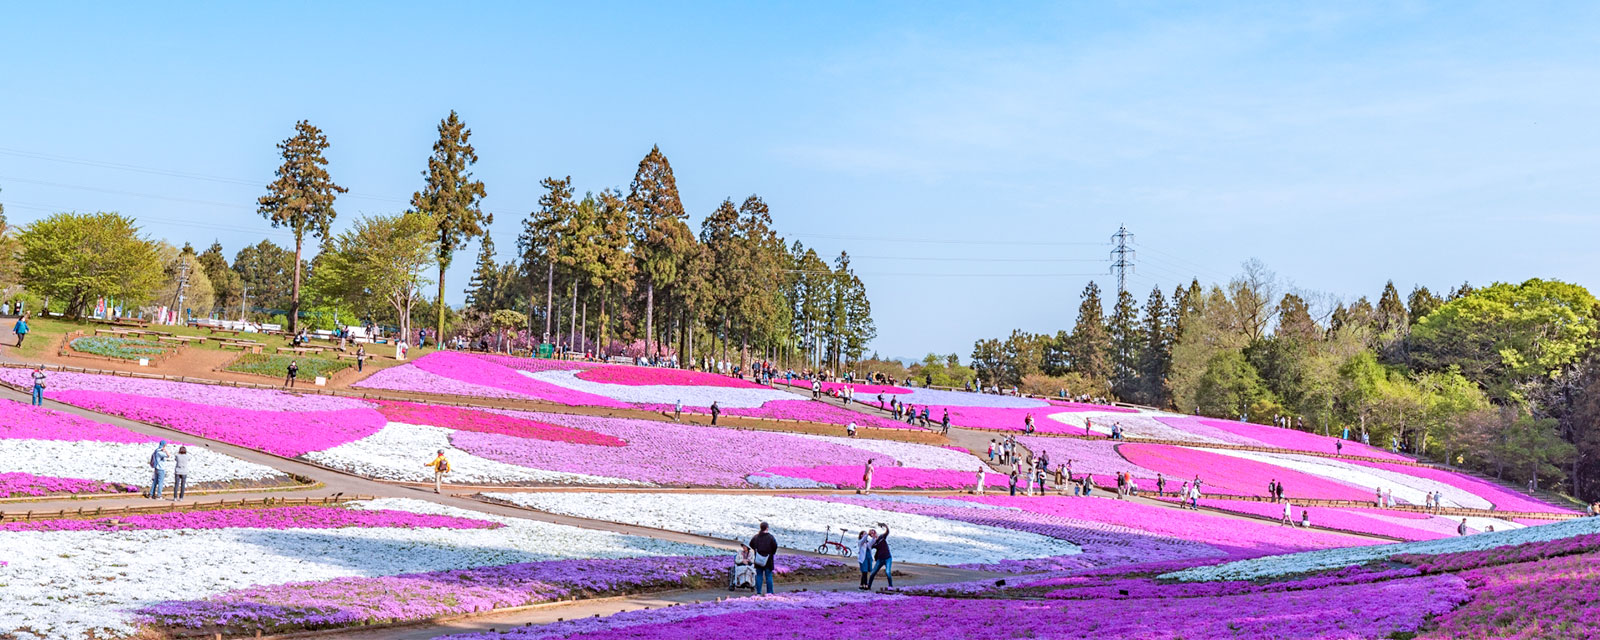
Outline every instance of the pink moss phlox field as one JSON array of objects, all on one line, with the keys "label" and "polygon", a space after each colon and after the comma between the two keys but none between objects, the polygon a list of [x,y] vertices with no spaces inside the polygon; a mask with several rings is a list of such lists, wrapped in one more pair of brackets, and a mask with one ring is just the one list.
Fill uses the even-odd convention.
[{"label": "pink moss phlox field", "polygon": [[591,382],[633,386],[656,385],[740,388],[766,388],[762,385],[730,376],[698,371],[656,367],[642,367],[627,365],[601,365],[581,371],[577,374],[578,378]]},{"label": "pink moss phlox field", "polygon": [[[528,398],[575,406],[594,406],[626,409],[631,405],[603,396],[577,391],[524,376],[516,371],[549,370],[532,368],[542,364],[565,365],[570,363],[554,361],[484,356],[477,356],[445,351],[430,353],[407,365],[450,379],[474,385],[489,387],[513,393],[513,397]],[[551,366],[557,370],[573,370],[581,367]],[[514,360],[518,367],[506,366]],[[429,389],[412,389],[425,392]]]},{"label": "pink moss phlox field", "polygon": [[[1138,638],[1142,640],[1199,640],[1251,638],[1326,639],[1376,638],[1417,629],[1431,616],[1445,613],[1468,598],[1464,582],[1452,576],[1431,576],[1290,592],[1190,598],[1079,601],[1071,603],[980,599],[951,599],[915,596],[886,598],[864,604],[822,609],[801,608],[718,614],[713,610],[686,620],[609,629],[589,629],[575,636],[591,640],[687,640],[691,638],[736,638],[742,640],[838,640],[842,638],[882,638],[888,640],[927,638],[930,623],[944,629],[959,629],[964,640],[1011,640],[1017,638]],[[515,639],[522,633],[535,637],[548,637],[533,629],[520,629],[499,637]]]},{"label": "pink moss phlox field", "polygon": [[[877,489],[916,489],[939,490],[970,489],[976,485],[976,472],[939,469],[927,469],[885,466],[875,467],[873,485]],[[856,466],[773,467],[762,469],[764,473],[794,478],[803,478],[844,488],[863,488],[863,466]],[[992,472],[985,477],[985,486],[995,490],[1007,486],[1008,479],[1000,473]]]},{"label": "pink moss phlox field", "polygon": [[875,457],[880,468],[894,466],[894,457],[827,441],[779,433],[728,429],[685,424],[673,425],[652,421],[603,417],[495,411],[509,415],[615,437],[628,444],[621,447],[601,447],[557,441],[533,440],[493,433],[459,431],[451,435],[451,443],[467,452],[500,462],[543,470],[600,475],[661,484],[730,487],[748,487],[747,477],[771,466],[855,466],[857,477],[865,460]]},{"label": "pink moss phlox field", "polygon": [[[856,394],[856,401],[869,401],[876,402],[875,395],[884,393],[886,402],[889,395],[908,394],[913,393],[911,389],[903,387],[874,384],[827,382],[820,382],[821,391],[826,393],[840,391],[847,387],[852,387]],[[773,380],[775,384],[786,385],[805,390],[811,389],[813,380],[799,379],[787,380],[780,377]]]},{"label": "pink moss phlox field", "polygon": [[1368,500],[1372,498],[1371,490],[1261,462],[1178,446],[1146,443],[1124,443],[1117,448],[1118,452],[1136,465],[1168,475],[1168,486],[1172,487],[1198,475],[1202,482],[1202,495],[1207,493],[1249,496],[1266,496],[1268,483],[1275,480],[1285,485],[1289,499],[1308,498],[1354,500]]},{"label": "pink moss phlox field", "polygon": [[[1302,512],[1309,509],[1312,526],[1390,537],[1408,541],[1430,540],[1456,536],[1455,527],[1459,521],[1441,517],[1397,511],[1385,511],[1380,514],[1386,516],[1405,514],[1408,520],[1416,522],[1415,526],[1404,525],[1373,516],[1375,512],[1357,508],[1311,507],[1293,505],[1291,519],[1297,525],[1300,521]],[[1283,503],[1256,502],[1233,500],[1213,500],[1201,498],[1201,506],[1231,512],[1253,515],[1278,520],[1283,514]],[[1429,528],[1428,522],[1437,517],[1439,522]]]},{"label": "pink moss phlox field", "polygon": [[1102,405],[1070,401],[1046,397],[1044,400],[1054,407],[1084,412],[1138,413],[1137,409],[1107,405]]},{"label": "pink moss phlox field", "polygon": [[250,509],[229,509],[145,514],[85,519],[36,520],[0,523],[0,531],[95,531],[219,529],[232,528],[294,529],[324,529],[350,527],[476,529],[491,529],[503,526],[497,523],[469,518],[388,510],[364,510],[336,507],[307,505]]},{"label": "pink moss phlox field", "polygon": [[617,437],[502,414],[457,407],[379,400],[376,408],[390,421],[418,425],[425,425],[458,430],[500,434],[522,438],[566,442],[576,444],[619,447],[627,444]]},{"label": "pink moss phlox field", "polygon": [[1436,627],[1420,637],[1445,639],[1512,638],[1600,638],[1600,554],[1588,553],[1469,570],[1457,575],[1471,588],[1472,601],[1435,619]]},{"label": "pink moss phlox field", "polygon": [[1600,534],[1584,534],[1576,536],[1480,550],[1435,555],[1423,554],[1403,554],[1392,556],[1391,560],[1416,566],[1425,573],[1453,572],[1507,564],[1536,561],[1548,558],[1600,552]]},{"label": "pink moss phlox field", "polygon": [[1200,512],[1121,501],[1109,498],[970,496],[953,499],[1015,508],[1034,513],[1077,520],[1084,520],[1125,527],[1150,536],[1163,536],[1207,544],[1221,549],[1237,559],[1313,550],[1359,546],[1366,541],[1349,536],[1319,531],[1285,527],[1265,522],[1248,521]]},{"label": "pink moss phlox field", "polygon": [[[63,391],[100,392],[173,400],[185,403],[263,412],[283,412],[334,411],[367,408],[362,400],[319,394],[302,394],[270,389],[245,388],[129,377],[51,371],[47,376],[46,398],[56,399],[58,393]],[[12,384],[31,385],[28,371],[17,369],[0,369],[0,379]]]},{"label": "pink moss phlox field", "polygon": [[1349,460],[1352,464],[1399,473],[1435,481],[1461,489],[1487,500],[1498,510],[1537,513],[1573,513],[1574,510],[1549,504],[1487,481],[1464,474],[1427,466],[1399,465],[1356,460]]},{"label": "pink moss phlox field", "polygon": [[6,498],[74,494],[106,494],[128,492],[137,492],[140,488],[93,480],[39,476],[21,472],[0,472],[0,498]]},{"label": "pink moss phlox field", "polygon": [[376,371],[364,379],[351,384],[351,388],[416,392],[485,398],[506,399],[527,399],[527,395],[481,384],[475,384],[449,378],[417,367],[413,364],[405,364]]},{"label": "pink moss phlox field", "polygon": [[[1036,457],[1048,452],[1052,471],[1057,467],[1064,467],[1071,460],[1071,471],[1075,474],[1114,475],[1118,472],[1130,472],[1140,479],[1140,489],[1151,491],[1155,489],[1154,481],[1158,472],[1135,465],[1117,452],[1118,443],[1107,439],[1091,439],[1025,436],[1017,436],[1017,441]],[[1185,478],[1176,478],[1167,473],[1168,491],[1176,491]]]},{"label": "pink moss phlox field", "polygon": [[[1338,438],[1319,435],[1288,428],[1284,428],[1213,418],[1196,418],[1198,423],[1255,440],[1267,446],[1290,450],[1329,453],[1335,452]],[[1354,441],[1345,440],[1343,454],[1404,461],[1410,461],[1407,457]]]},{"label": "pink moss phlox field", "polygon": [[[51,392],[51,398],[65,403],[134,420],[160,425],[186,433],[251,448],[286,457],[295,457],[311,451],[323,450],[373,435],[385,425],[385,418],[375,410],[367,407],[329,411],[268,411],[188,402],[166,398],[106,392],[73,390]],[[219,393],[246,390],[217,387]]]},{"label": "pink moss phlox field", "polygon": [[[280,627],[313,628],[367,624],[376,621],[403,621],[526,605],[573,597],[681,587],[688,581],[718,583],[726,577],[730,562],[726,556],[698,557],[667,556],[638,558],[561,560],[390,576],[341,578],[332,580],[251,587],[197,601],[168,601],[148,606],[136,612],[143,623],[164,627],[194,629],[224,626],[272,629]],[[838,559],[791,556],[777,566],[778,575],[845,565]]]},{"label": "pink moss phlox field", "polygon": [[1027,587],[1059,586],[1063,588],[1045,593],[1046,598],[1074,600],[1101,599],[1185,598],[1299,591],[1335,586],[1372,583],[1422,575],[1419,571],[1411,567],[1374,569],[1362,566],[1354,566],[1310,576],[1298,576],[1294,579],[1260,584],[1248,581],[1182,582],[1163,582],[1147,577],[1120,577],[1106,578],[1078,576],[1027,583]]},{"label": "pink moss phlox field", "polygon": [[[840,407],[823,402],[804,399],[788,400],[771,400],[752,408],[736,407],[722,408],[721,413],[726,416],[751,417],[803,421],[837,425],[847,425],[853,422],[859,427],[869,427],[887,429],[922,429],[918,426]],[[675,405],[655,404],[636,404],[636,408],[670,414],[675,410]],[[705,415],[709,414],[709,407],[684,406],[683,413]]]},{"label": "pink moss phlox field", "polygon": [[8,400],[0,400],[0,439],[23,439],[65,441],[89,441],[119,443],[134,443],[155,442],[156,438],[111,425],[68,413]]}]

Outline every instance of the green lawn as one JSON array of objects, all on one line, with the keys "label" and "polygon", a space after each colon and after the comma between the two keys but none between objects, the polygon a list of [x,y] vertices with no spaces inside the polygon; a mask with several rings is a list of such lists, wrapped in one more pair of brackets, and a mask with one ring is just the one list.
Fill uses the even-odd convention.
[{"label": "green lawn", "polygon": [[292,356],[273,354],[244,354],[227,366],[228,371],[281,378],[286,375],[288,365],[292,360],[299,364],[299,376],[304,379],[310,379],[320,376],[329,376],[350,366],[350,362],[309,356]]}]

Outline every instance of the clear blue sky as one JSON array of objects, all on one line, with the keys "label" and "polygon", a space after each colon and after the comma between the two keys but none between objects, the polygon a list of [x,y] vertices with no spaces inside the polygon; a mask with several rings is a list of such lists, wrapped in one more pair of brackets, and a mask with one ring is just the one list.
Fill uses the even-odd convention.
[{"label": "clear blue sky", "polygon": [[[1121,222],[1137,235],[1136,297],[1198,275],[1204,283],[1228,278],[1245,258],[1258,257],[1298,287],[1352,298],[1376,294],[1388,278],[1403,289],[1552,276],[1593,286],[1600,271],[1593,245],[1600,236],[1600,5],[1589,3],[956,3],[633,4],[476,2],[396,4],[326,3],[28,3],[7,5],[0,30],[0,196],[14,224],[57,210],[115,210],[138,217],[152,236],[204,247],[217,238],[230,254],[273,233],[253,208],[277,162],[274,146],[304,117],[329,134],[331,171],[353,194],[340,200],[341,228],[359,214],[397,212],[416,188],[439,118],[456,108],[473,130],[498,246],[508,250],[546,175],[571,175],[580,191],[625,186],[652,143],[668,154],[694,225],[723,198],[760,194],[772,207],[780,232],[831,255],[848,248],[868,286],[881,334],[873,347],[887,356],[969,352],[974,339],[1022,329],[1051,332],[1072,322],[1080,289],[1091,277],[1106,285],[1105,241]],[[458,303],[476,248],[460,254],[447,285]],[[94,163],[43,161],[37,153]]]}]

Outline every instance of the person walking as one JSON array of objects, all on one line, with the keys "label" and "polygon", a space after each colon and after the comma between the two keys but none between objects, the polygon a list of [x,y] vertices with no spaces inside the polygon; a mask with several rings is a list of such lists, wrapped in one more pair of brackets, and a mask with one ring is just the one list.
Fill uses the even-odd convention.
[{"label": "person walking", "polygon": [[872,489],[872,485],[874,470],[874,463],[875,459],[869,458],[865,465],[863,478],[864,488],[862,494],[869,494]]},{"label": "person walking", "polygon": [[950,427],[950,418],[948,409],[944,409],[941,421],[941,435],[948,435]]},{"label": "person walking", "polygon": [[977,474],[977,477],[975,489],[975,495],[982,496],[984,493],[986,478],[986,471],[988,467],[986,464],[980,464]]},{"label": "person walking", "polygon": [[681,422],[681,415],[683,408],[683,404],[680,398],[679,400],[676,400],[674,407],[674,416],[673,418],[674,422]]},{"label": "person walking", "polygon": [[46,376],[41,365],[36,365],[31,375],[33,383],[32,389],[31,404],[34,406],[42,406],[43,394]]},{"label": "person walking", "polygon": [[1158,497],[1164,495],[1165,491],[1165,482],[1163,474],[1158,473],[1157,480],[1156,479],[1157,493]]},{"label": "person walking", "polygon": [[722,415],[722,407],[717,406],[717,400],[711,400],[711,426],[717,426],[717,416]]},{"label": "person walking", "polygon": [[1458,535],[1463,536],[1467,535],[1468,530],[1467,525],[1467,518],[1464,517],[1459,525],[1458,524],[1457,531]]},{"label": "person walking", "polygon": [[16,336],[16,342],[14,346],[21,347],[28,332],[29,328],[27,321],[28,317],[28,313],[23,313],[14,325],[13,330]]},{"label": "person walking", "polygon": [[152,485],[148,497],[159,500],[163,492],[166,475],[166,470],[165,466],[168,456],[165,450],[167,445],[166,440],[161,440],[149,459],[149,464],[153,470]]},{"label": "person walking", "polygon": [[820,399],[821,391],[821,385],[819,380],[813,380],[812,387],[812,399]]},{"label": "person walking", "polygon": [[1343,440],[1336,440],[1336,456],[1342,456]]},{"label": "person walking", "polygon": [[1018,482],[1018,472],[1016,468],[1013,468],[1009,475],[1009,494],[1012,498],[1016,496],[1016,490]]},{"label": "person walking", "polygon": [[186,494],[186,481],[189,470],[189,456],[186,446],[180,446],[177,453],[174,457],[174,481],[173,485],[174,495],[173,501],[175,502],[183,499]]},{"label": "person walking", "polygon": [[778,544],[773,534],[769,530],[769,524],[762,521],[759,525],[759,532],[750,540],[749,545],[756,554],[755,559],[756,576],[755,587],[755,594],[760,596],[764,583],[767,595],[773,594],[773,575]]},{"label": "person walking", "polygon": [[294,388],[299,368],[296,360],[291,360],[286,370],[285,387]]},{"label": "person walking", "polygon": [[451,471],[450,464],[446,457],[444,448],[437,450],[437,457],[423,466],[432,468],[434,474],[435,494],[441,493],[441,486],[443,476]]},{"label": "person walking", "polygon": [[1292,506],[1289,502],[1284,504],[1282,517],[1280,521],[1280,525],[1291,525],[1292,515]]},{"label": "person walking", "polygon": [[364,372],[364,362],[367,356],[364,346],[358,346],[356,353],[356,361],[358,373]]},{"label": "person walking", "polygon": [[889,587],[893,589],[892,566],[892,559],[889,545],[887,541],[890,534],[890,529],[888,524],[879,522],[878,526],[882,528],[882,533],[877,536],[872,548],[874,560],[873,570],[869,576],[867,586],[870,591],[879,571],[884,571]]},{"label": "person walking", "polygon": [[869,575],[873,569],[872,551],[877,535],[875,530],[867,530],[859,532],[856,550],[860,572],[860,583],[857,590],[865,591],[869,589]]},{"label": "person walking", "polygon": [[989,463],[993,463],[995,459],[996,449],[996,441],[992,437],[988,445],[987,454]]}]

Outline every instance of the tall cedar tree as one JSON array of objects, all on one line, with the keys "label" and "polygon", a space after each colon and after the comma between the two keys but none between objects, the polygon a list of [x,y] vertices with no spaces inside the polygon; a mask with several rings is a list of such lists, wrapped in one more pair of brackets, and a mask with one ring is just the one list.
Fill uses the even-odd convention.
[{"label": "tall cedar tree", "polygon": [[655,146],[639,163],[627,200],[631,221],[632,238],[637,268],[646,290],[646,306],[645,353],[652,358],[657,353],[651,346],[655,339],[654,322],[655,296],[657,289],[670,287],[678,280],[685,257],[694,241],[684,221],[687,217],[680,199],[670,163]]},{"label": "tall cedar tree", "polygon": [[329,144],[325,135],[305,119],[296,123],[296,134],[277,145],[284,162],[276,171],[276,180],[267,186],[268,194],[258,199],[258,211],[271,222],[273,227],[290,227],[295,239],[293,280],[288,320],[291,333],[297,329],[300,301],[304,241],[307,232],[318,238],[327,238],[336,213],[333,207],[337,194],[347,192],[345,188],[334,183],[325,168],[327,161],[323,155]]},{"label": "tall cedar tree", "polygon": [[1171,366],[1171,351],[1174,340],[1168,320],[1169,312],[1165,298],[1158,286],[1152,289],[1147,301],[1142,329],[1145,342],[1139,368],[1143,402],[1153,406],[1162,407],[1168,406],[1167,376]]},{"label": "tall cedar tree", "polygon": [[491,235],[486,231],[480,242],[480,248],[472,275],[466,290],[466,307],[477,311],[492,312],[494,303],[498,301],[499,296],[497,290],[501,284],[498,280],[500,268],[495,261],[495,248]]},{"label": "tall cedar tree", "polygon": [[1294,340],[1303,345],[1310,345],[1317,341],[1322,332],[1312,317],[1307,303],[1303,298],[1293,293],[1284,295],[1279,304],[1278,325],[1274,335],[1278,337]]},{"label": "tall cedar tree", "polygon": [[[773,230],[770,209],[762,199],[752,194],[740,205],[739,238],[743,246],[746,295],[738,300],[737,314],[743,328],[741,339],[741,352],[748,352],[749,337],[754,334],[758,340],[765,344],[778,333],[782,312],[781,288],[783,280],[783,242]],[[864,350],[865,343],[860,336],[862,316],[870,322],[870,312],[861,310],[859,305],[865,302],[864,288],[857,292],[859,280],[852,274],[851,302],[847,305],[852,311],[852,339],[861,342],[860,349],[852,349],[852,354]],[[860,295],[861,301],[853,300]]]},{"label": "tall cedar tree", "polygon": [[1377,311],[1377,318],[1378,328],[1381,333],[1404,333],[1408,325],[1409,318],[1407,309],[1392,280],[1387,282],[1380,296]]},{"label": "tall cedar tree", "polygon": [[445,272],[450,265],[455,251],[472,239],[483,235],[485,226],[493,222],[493,216],[480,210],[480,201],[486,194],[484,183],[472,179],[470,168],[478,159],[470,141],[471,132],[453,110],[438,126],[439,139],[435,143],[425,172],[426,184],[423,190],[414,193],[411,204],[413,210],[430,216],[435,225],[435,247],[438,272],[436,307],[436,340],[444,337],[445,306],[443,302],[445,289]]},{"label": "tall cedar tree", "polygon": [[1112,347],[1109,333],[1104,322],[1103,308],[1098,285],[1092,281],[1083,289],[1078,318],[1071,335],[1071,370],[1099,383],[1111,380],[1112,367],[1109,358]]},{"label": "tall cedar tree", "polygon": [[607,189],[598,194],[599,206],[593,225],[598,233],[590,243],[594,258],[586,267],[591,287],[597,287],[601,290],[598,326],[599,332],[599,344],[603,346],[607,344],[609,317],[607,303],[614,287],[624,293],[629,292],[633,265],[629,251],[630,239],[628,233],[629,219],[624,197],[615,190]]},{"label": "tall cedar tree", "polygon": [[540,208],[529,215],[523,222],[523,229],[518,239],[518,245],[523,254],[523,264],[531,283],[541,272],[545,279],[546,305],[544,339],[548,341],[552,336],[552,324],[555,313],[554,284],[555,268],[559,261],[559,254],[567,248],[563,235],[577,214],[571,180],[570,176],[562,179],[546,178],[540,182],[547,192],[539,198]]},{"label": "tall cedar tree", "polygon": [[1409,323],[1414,325],[1422,318],[1428,315],[1443,305],[1443,301],[1426,287],[1419,285],[1413,289],[1409,297],[1408,303]]},{"label": "tall cedar tree", "polygon": [[215,308],[221,310],[224,316],[240,306],[240,278],[229,266],[227,259],[219,242],[214,241],[213,245],[199,255],[198,259],[213,288]]},{"label": "tall cedar tree", "polygon": [[712,308],[706,310],[714,320],[716,325],[714,333],[720,337],[722,346],[721,360],[727,360],[727,347],[732,331],[729,318],[733,315],[733,303],[739,296],[744,295],[744,272],[739,268],[740,252],[735,242],[740,218],[739,210],[731,199],[725,199],[712,213],[702,220],[699,241],[705,248],[713,266],[710,277],[713,293],[711,303]]},{"label": "tall cedar tree", "polygon": [[1135,398],[1139,390],[1139,365],[1144,345],[1144,336],[1138,326],[1138,307],[1132,294],[1121,289],[1111,315],[1108,328],[1112,346],[1113,389],[1118,397],[1129,399]]}]

